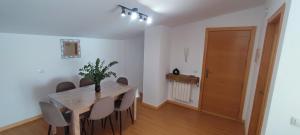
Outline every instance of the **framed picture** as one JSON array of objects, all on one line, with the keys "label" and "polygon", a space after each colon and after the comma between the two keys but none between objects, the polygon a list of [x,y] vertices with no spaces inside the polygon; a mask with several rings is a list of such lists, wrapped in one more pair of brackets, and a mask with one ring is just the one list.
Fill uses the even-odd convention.
[{"label": "framed picture", "polygon": [[80,48],[80,40],[74,39],[61,39],[61,54],[62,52],[61,56],[63,59],[74,58],[79,58],[81,57]]}]

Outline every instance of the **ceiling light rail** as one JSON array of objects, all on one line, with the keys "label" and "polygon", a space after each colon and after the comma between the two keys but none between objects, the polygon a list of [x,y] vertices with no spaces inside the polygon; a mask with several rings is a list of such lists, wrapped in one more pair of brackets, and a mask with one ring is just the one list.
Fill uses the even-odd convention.
[{"label": "ceiling light rail", "polygon": [[146,22],[147,24],[151,24],[152,22],[152,18],[145,14],[138,11],[138,8],[131,8],[133,9],[124,6],[122,5],[118,5],[121,9],[121,15],[122,17],[126,17],[127,15],[130,16],[131,20],[135,20],[139,18],[139,21],[142,22]]}]

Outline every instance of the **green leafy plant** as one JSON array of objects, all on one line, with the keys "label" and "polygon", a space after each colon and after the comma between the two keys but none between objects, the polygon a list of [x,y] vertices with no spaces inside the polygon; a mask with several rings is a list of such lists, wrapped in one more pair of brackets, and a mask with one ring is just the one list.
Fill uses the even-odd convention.
[{"label": "green leafy plant", "polygon": [[86,65],[83,66],[83,68],[79,69],[79,75],[84,77],[85,78],[92,80],[95,84],[100,86],[100,82],[104,79],[112,76],[117,77],[116,73],[109,70],[112,66],[118,63],[117,61],[110,62],[108,65],[104,65],[105,63],[104,59],[103,61],[98,58],[97,59],[95,63],[96,64],[94,64],[90,62]]}]

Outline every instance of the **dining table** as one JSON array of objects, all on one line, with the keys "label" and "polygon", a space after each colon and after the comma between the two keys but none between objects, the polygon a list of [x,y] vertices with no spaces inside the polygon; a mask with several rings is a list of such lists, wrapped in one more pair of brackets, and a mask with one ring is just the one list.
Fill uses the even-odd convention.
[{"label": "dining table", "polygon": [[[139,97],[137,88],[133,86],[121,84],[114,81],[106,81],[101,83],[101,91],[98,93],[95,92],[95,86],[93,85],[88,86],[84,87],[81,87],[66,91],[57,93],[52,93],[47,96],[50,98],[50,102],[51,102],[59,106],[61,106],[71,111],[72,113],[70,125],[70,130],[71,135],[80,135],[80,115],[86,112],[90,111],[91,108],[93,104],[102,99],[106,97],[112,97],[116,99],[120,95],[127,92],[128,91],[136,89],[136,98],[135,98],[133,106],[134,110],[134,120],[136,120],[137,110],[137,98]],[[52,128],[52,133],[55,134],[56,132],[56,126]]]}]

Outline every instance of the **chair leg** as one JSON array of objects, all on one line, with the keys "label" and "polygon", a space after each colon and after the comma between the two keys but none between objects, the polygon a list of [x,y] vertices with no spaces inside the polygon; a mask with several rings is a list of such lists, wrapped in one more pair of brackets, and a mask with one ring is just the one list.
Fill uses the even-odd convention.
[{"label": "chair leg", "polygon": [[119,114],[120,120],[119,119],[120,123],[120,135],[122,135],[122,112],[120,110]]},{"label": "chair leg", "polygon": [[129,108],[130,115],[132,123],[133,125],[134,123],[134,121],[132,113],[131,108]]},{"label": "chair leg", "polygon": [[94,121],[92,121],[91,126],[91,135],[94,135]]},{"label": "chair leg", "polygon": [[51,135],[51,131],[52,127],[53,126],[49,125],[48,130],[48,135]]},{"label": "chair leg", "polygon": [[90,120],[86,119],[87,123],[87,126],[90,126]]},{"label": "chair leg", "polygon": [[80,119],[80,129],[81,127],[80,134],[84,133],[83,132],[84,127],[83,129],[84,125],[84,124],[82,119]]},{"label": "chair leg", "polygon": [[118,111],[115,111],[116,120],[118,121]]},{"label": "chair leg", "polygon": [[113,126],[111,118],[111,114],[109,117],[110,124],[112,131],[113,135],[115,135]]},{"label": "chair leg", "polygon": [[81,120],[81,132],[86,135],[87,135],[85,128],[85,125],[86,119],[82,119],[84,120]]},{"label": "chair leg", "polygon": [[65,126],[64,129],[64,133],[65,135],[69,135],[69,126]]},{"label": "chair leg", "polygon": [[106,126],[107,116],[104,120],[104,124],[103,127],[105,130]]}]

